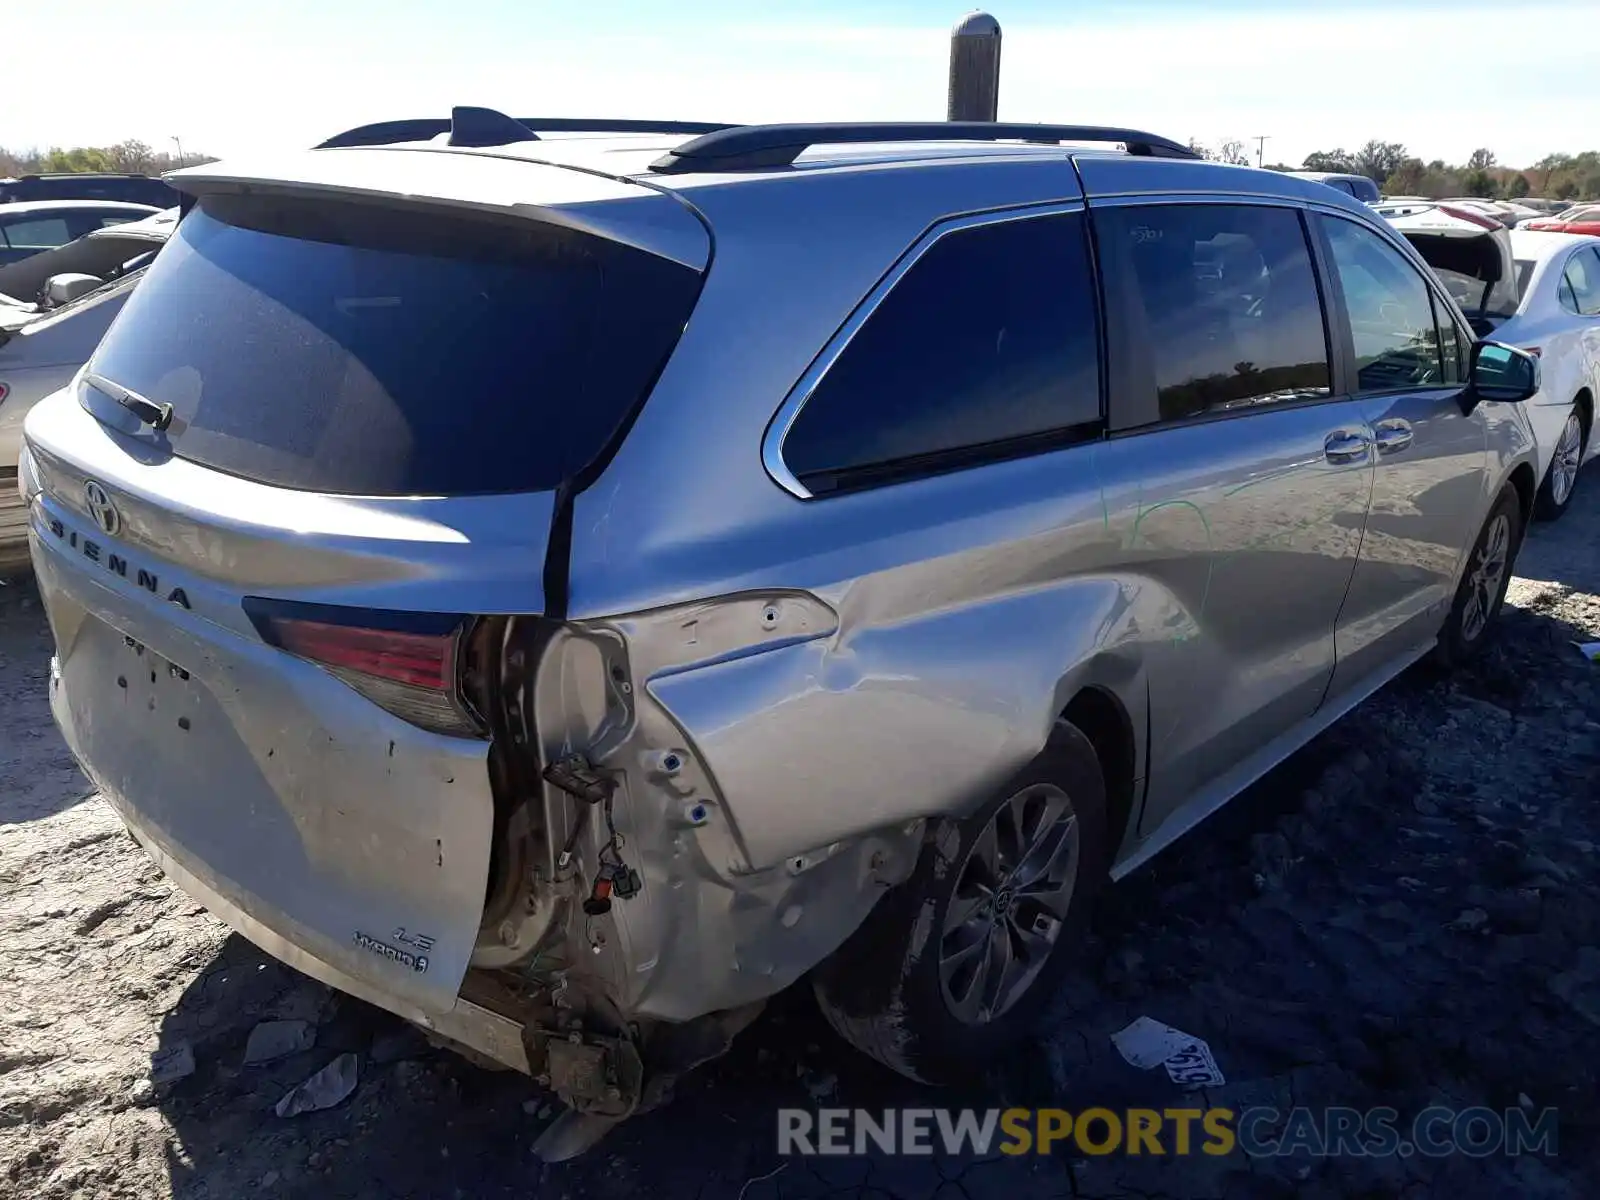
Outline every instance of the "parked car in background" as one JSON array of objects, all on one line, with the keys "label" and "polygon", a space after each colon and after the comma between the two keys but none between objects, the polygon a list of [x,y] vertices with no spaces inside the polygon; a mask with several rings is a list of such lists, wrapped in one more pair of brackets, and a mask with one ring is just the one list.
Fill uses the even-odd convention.
[{"label": "parked car in background", "polygon": [[1510,200],[1505,200],[1497,202],[1508,211],[1514,220],[1513,228],[1519,227],[1525,222],[1542,218],[1545,214],[1539,209],[1524,204],[1520,201]]},{"label": "parked car in background", "polygon": [[1595,236],[1600,235],[1600,204],[1585,204],[1571,207],[1549,218],[1529,222],[1525,227],[1531,231],[1568,233]]},{"label": "parked car in background", "polygon": [[1577,482],[1579,466],[1595,456],[1600,440],[1592,437],[1597,403],[1600,398],[1600,236],[1538,231],[1524,226],[1513,231],[1510,238],[1521,292],[1518,312],[1494,331],[1495,338],[1540,354],[1543,364],[1543,387],[1526,407],[1540,443],[1542,463],[1546,444],[1553,446],[1535,514],[1547,520],[1565,513]]},{"label": "parked car in background", "polygon": [[97,229],[151,216],[162,210],[149,205],[93,200],[87,201],[50,201],[24,202],[0,207],[0,265],[17,262],[45,250],[64,245]]},{"label": "parked car in background", "polygon": [[181,888],[292,965],[548,1082],[573,1109],[538,1144],[568,1154],[661,1096],[673,1075],[722,1051],[766,999],[808,974],[835,1030],[897,1072],[934,1082],[980,1067],[1029,1030],[1076,955],[1093,899],[1424,655],[1458,664],[1488,643],[1537,486],[1524,400],[1538,391],[1539,359],[1474,337],[1415,249],[1366,206],[1322,183],[1199,160],[1181,143],[1132,130],[1020,125],[784,125],[664,134],[541,139],[541,123],[462,108],[450,119],[364,127],[297,156],[195,168],[172,177],[196,199],[76,381],[29,414],[21,470],[36,577],[56,638],[49,697],[70,748],[140,842]]},{"label": "parked car in background", "polygon": [[1372,206],[1375,212],[1386,218],[1390,218],[1417,213],[1425,212],[1437,206],[1441,202],[1424,197],[1398,196],[1385,197]]},{"label": "parked car in background", "polygon": [[1515,202],[1473,197],[1444,198],[1440,202],[1460,208],[1465,208],[1492,217],[1508,228],[1514,228],[1525,221],[1539,218],[1543,215],[1539,210],[1521,205]]},{"label": "parked car in background", "polygon": [[1469,211],[1487,217],[1508,228],[1513,225],[1509,215],[1498,202],[1478,197],[1444,197],[1437,202],[1449,205],[1454,208]]},{"label": "parked car in background", "polygon": [[1515,313],[1519,296],[1508,227],[1481,210],[1438,201],[1385,202],[1375,206],[1375,212],[1386,219],[1419,250],[1465,313],[1476,335],[1490,336],[1501,322]]},{"label": "parked car in background", "polygon": [[1381,197],[1377,184],[1366,175],[1308,171],[1287,172],[1293,177],[1316,181],[1335,188],[1365,203],[1377,203]]},{"label": "parked car in background", "polygon": [[1533,209],[1543,217],[1553,216],[1566,210],[1572,206],[1572,202],[1538,197],[1523,197],[1516,200],[1519,204]]},{"label": "parked car in background", "polygon": [[15,479],[24,418],[38,400],[66,385],[91,354],[138,279],[176,225],[177,208],[146,219],[98,229],[73,242],[0,268],[0,570],[26,559],[26,528]]},{"label": "parked car in background", "polygon": [[1600,239],[1520,228],[1510,231],[1480,213],[1442,203],[1424,208],[1408,206],[1388,219],[1417,249],[1470,318],[1475,333],[1536,353],[1542,362],[1542,389],[1525,407],[1538,443],[1539,488],[1534,515],[1553,520],[1568,511],[1581,464],[1594,454],[1596,440],[1591,436],[1600,384]]},{"label": "parked car in background", "polygon": [[0,181],[0,203],[52,200],[103,200],[150,205],[159,209],[178,204],[178,194],[162,180],[135,173],[66,173],[29,174],[17,179]]}]

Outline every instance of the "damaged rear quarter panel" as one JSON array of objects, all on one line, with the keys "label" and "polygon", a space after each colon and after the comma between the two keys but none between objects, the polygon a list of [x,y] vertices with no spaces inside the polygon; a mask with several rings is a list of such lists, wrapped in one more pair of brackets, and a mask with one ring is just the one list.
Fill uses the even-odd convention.
[{"label": "damaged rear quarter panel", "polygon": [[876,613],[886,579],[861,580],[844,593],[839,632],[650,679],[649,692],[680,725],[708,764],[753,870],[762,870],[836,840],[936,814],[964,814],[1040,750],[1058,713],[1079,687],[1094,684],[1122,693],[1132,689],[1138,670],[1135,657],[1099,651],[1131,613],[1122,585],[1111,576],[1074,579],[928,612],[891,611]]}]

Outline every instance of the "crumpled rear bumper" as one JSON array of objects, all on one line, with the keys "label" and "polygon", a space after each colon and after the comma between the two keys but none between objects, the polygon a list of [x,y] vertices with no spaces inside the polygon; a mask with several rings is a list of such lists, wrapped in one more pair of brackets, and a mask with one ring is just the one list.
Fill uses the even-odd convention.
[{"label": "crumpled rear bumper", "polygon": [[319,958],[267,927],[219,892],[205,884],[198,875],[186,867],[176,853],[163,848],[150,829],[141,825],[135,813],[107,798],[138,842],[173,883],[239,934],[293,968],[333,988],[391,1012],[441,1036],[460,1043],[506,1066],[528,1074],[529,1067],[520,1024],[462,998],[450,1012],[428,1012],[371,986]]}]

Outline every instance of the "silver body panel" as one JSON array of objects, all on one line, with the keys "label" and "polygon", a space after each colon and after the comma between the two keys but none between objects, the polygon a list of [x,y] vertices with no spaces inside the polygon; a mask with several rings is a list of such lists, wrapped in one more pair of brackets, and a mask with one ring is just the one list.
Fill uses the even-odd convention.
[{"label": "silver body panel", "polygon": [[[254,640],[236,599],[251,590],[326,603],[462,613],[543,613],[550,495],[377,501],[284,492],[173,460],[139,461],[111,411],[97,421],[64,394],[37,409],[27,425],[41,494],[32,500],[33,548],[62,659],[55,706],[71,744],[132,826],[242,930],[315,973],[405,1014],[443,1019],[466,967],[514,967],[554,941],[575,951],[560,986],[592,988],[626,1017],[682,1021],[770,996],[834,950],[913,863],[926,818],[963,815],[1040,750],[1065,705],[1086,688],[1112,701],[1134,746],[1114,873],[1132,869],[1431,646],[1469,546],[1497,491],[1535,455],[1526,417],[1510,405],[1462,410],[1453,392],[1378,401],[1339,396],[1139,431],[844,495],[810,499],[781,461],[787,418],[909,253],[957,225],[1139,200],[1258,202],[1347,215],[1380,232],[1426,274],[1426,266],[1362,206],[1316,183],[1212,164],[1089,156],[1036,147],[800,164],[796,169],[621,182],[602,175],[643,159],[635,141],[625,153],[539,143],[468,152],[327,151],[302,173],[319,189],[400,188],[426,162],[430,191],[462,204],[492,175],[501,207],[519,188],[585,229],[710,267],[693,317],[623,442],[573,501],[563,622],[537,662],[529,723],[544,763],[581,751],[617,781],[614,818],[644,888],[591,921],[555,852],[570,843],[591,870],[604,822],[548,784],[525,799],[546,847],[530,871],[546,882],[517,920],[479,932],[494,802],[481,743],[426,734],[387,715],[326,674]],[[85,530],[82,487],[92,477],[123,505],[126,549],[175,566],[194,604],[183,611],[103,573],[51,523]],[[132,712],[108,676],[125,634],[192,672],[181,698]],[[436,933],[440,949],[424,975],[352,950],[342,926],[373,922]],[[186,740],[141,759],[133,742],[175,702],[199,714]],[[1419,432],[1404,457],[1379,452],[1375,426],[1401,412]],[[224,778],[252,834],[250,850],[214,816]],[[583,160],[582,185],[526,159]],[[699,251],[677,218],[692,210],[712,235]],[[210,169],[198,187],[237,187],[245,173]],[[1323,453],[1334,435],[1366,447],[1344,462]],[[291,762],[274,768],[267,749],[293,748]]]}]

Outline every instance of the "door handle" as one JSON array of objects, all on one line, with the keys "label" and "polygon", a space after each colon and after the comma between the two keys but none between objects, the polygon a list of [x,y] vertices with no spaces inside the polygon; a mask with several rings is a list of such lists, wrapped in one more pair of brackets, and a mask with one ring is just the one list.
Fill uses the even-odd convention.
[{"label": "door handle", "polygon": [[1381,422],[1375,427],[1375,441],[1380,454],[1388,454],[1401,451],[1411,444],[1414,435],[1411,425],[1403,420],[1395,419]]},{"label": "door handle", "polygon": [[1340,430],[1329,434],[1325,440],[1324,447],[1327,460],[1334,463],[1347,463],[1361,461],[1367,458],[1371,440],[1363,433],[1352,432],[1348,430]]}]

